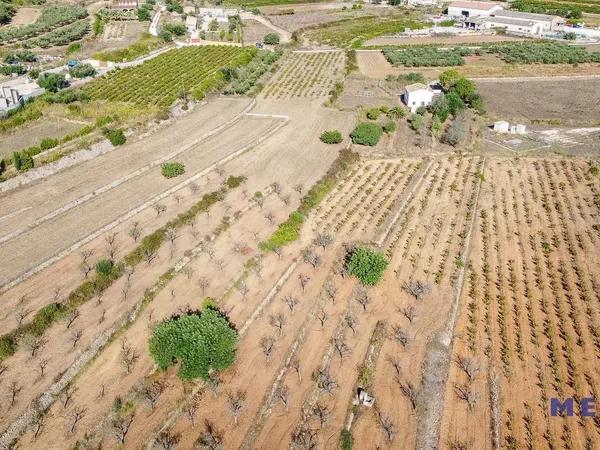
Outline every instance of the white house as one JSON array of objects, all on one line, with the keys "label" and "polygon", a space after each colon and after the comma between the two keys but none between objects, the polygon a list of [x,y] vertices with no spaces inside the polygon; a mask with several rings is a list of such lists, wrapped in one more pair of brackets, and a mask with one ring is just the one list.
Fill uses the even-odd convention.
[{"label": "white house", "polygon": [[515,11],[506,11],[502,10],[495,12],[489,16],[474,16],[465,18],[463,25],[464,27],[477,30],[485,30],[502,28],[508,32],[538,35],[548,31],[553,31],[562,29],[565,20],[557,16],[546,15],[542,14],[526,13]]},{"label": "white house", "polygon": [[188,15],[187,17],[186,15],[185,25],[187,29],[190,34],[195,34],[195,33],[197,29],[197,17],[192,15]]},{"label": "white house", "polygon": [[509,122],[500,120],[501,121],[497,121],[494,123],[493,130],[496,132],[503,133],[507,133],[509,130]]},{"label": "white house", "polygon": [[426,107],[431,104],[432,100],[435,95],[434,90],[422,83],[414,83],[405,87],[402,95],[402,99],[409,108],[412,113],[415,113],[418,108],[422,106]]},{"label": "white house", "polygon": [[448,16],[460,18],[461,17],[465,18],[475,16],[488,16],[503,9],[502,6],[492,2],[466,1],[456,1],[449,4],[448,9]]}]

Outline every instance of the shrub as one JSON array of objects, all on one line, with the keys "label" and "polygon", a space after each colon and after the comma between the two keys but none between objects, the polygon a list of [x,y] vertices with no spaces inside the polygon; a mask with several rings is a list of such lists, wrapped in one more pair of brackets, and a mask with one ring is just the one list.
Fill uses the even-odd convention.
[{"label": "shrub", "polygon": [[278,34],[274,33],[270,33],[266,35],[265,35],[263,39],[264,44],[271,45],[278,45],[280,41],[280,38]]},{"label": "shrub", "polygon": [[246,179],[245,177],[241,176],[229,176],[226,181],[225,184],[226,184],[228,188],[236,188],[240,186]]},{"label": "shrub", "polygon": [[273,250],[279,247],[281,247],[299,239],[302,225],[305,219],[304,215],[298,212],[292,212],[287,220],[279,225],[277,229],[269,239],[260,243],[260,248],[265,251],[269,250]]},{"label": "shrub", "polygon": [[43,88],[50,92],[56,92],[65,86],[65,79],[64,75],[55,73],[42,73],[37,80],[38,85]]},{"label": "shrub", "polygon": [[351,136],[350,134],[353,143],[356,144],[372,146],[376,145],[381,137],[383,131],[380,125],[373,123],[361,123],[352,131]]},{"label": "shrub", "polygon": [[161,174],[167,178],[171,178],[179,176],[185,173],[185,165],[181,163],[177,162],[173,162],[171,163],[165,163],[161,165]]},{"label": "shrub", "polygon": [[42,151],[50,149],[56,147],[59,143],[58,139],[50,138],[45,138],[40,142],[40,147]]},{"label": "shrub", "polygon": [[111,276],[113,269],[113,262],[107,259],[103,259],[103,260],[98,261],[96,265],[96,271],[97,275],[102,276],[107,278]]},{"label": "shrub", "polygon": [[123,131],[120,129],[106,129],[105,131],[104,129],[104,134],[113,146],[118,146],[123,144],[126,142],[126,138]]},{"label": "shrub", "polygon": [[75,78],[83,78],[90,77],[96,74],[96,70],[90,64],[86,63],[84,64],[78,64],[74,67],[70,69],[70,75]]},{"label": "shrub", "polygon": [[379,117],[381,113],[380,109],[376,108],[370,108],[366,113],[366,117],[371,120],[377,120]]},{"label": "shrub", "polygon": [[354,275],[360,280],[363,285],[374,285],[379,281],[385,270],[388,264],[388,262],[383,254],[365,247],[356,247],[347,255],[346,262],[346,269],[350,274]]},{"label": "shrub", "polygon": [[353,436],[351,432],[351,431],[344,429],[341,431],[340,438],[340,446],[341,450],[352,450],[354,442]]},{"label": "shrub", "polygon": [[388,121],[383,127],[383,131],[388,134],[393,132],[396,130],[396,126],[395,122],[391,121]]},{"label": "shrub", "polygon": [[16,352],[17,348],[17,344],[13,335],[12,334],[8,334],[0,337],[0,360],[12,356]]},{"label": "shrub", "polygon": [[418,114],[413,114],[410,119],[410,126],[413,130],[417,131],[422,127],[423,123],[423,116]]},{"label": "shrub", "polygon": [[327,144],[336,144],[341,143],[343,139],[341,133],[337,130],[329,130],[323,132],[320,137],[321,141]]},{"label": "shrub", "polygon": [[225,317],[219,312],[211,308],[207,308],[200,312],[191,312],[165,320],[155,328],[153,335],[149,342],[149,350],[156,363],[161,370],[165,370],[176,362],[180,363],[178,374],[180,378],[185,379],[201,378],[207,380],[211,370],[224,370],[233,364],[235,360],[235,349],[238,338],[237,332]]}]

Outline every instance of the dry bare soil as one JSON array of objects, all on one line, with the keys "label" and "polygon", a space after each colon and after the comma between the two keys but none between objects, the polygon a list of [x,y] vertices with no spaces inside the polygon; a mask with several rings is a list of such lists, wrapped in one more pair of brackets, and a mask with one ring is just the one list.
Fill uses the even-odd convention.
[{"label": "dry bare soil", "polygon": [[[15,449],[121,448],[164,448],[165,436],[177,437],[178,448],[189,449],[210,429],[222,436],[225,449],[339,448],[339,432],[348,426],[355,438],[355,449],[440,448],[586,448],[596,448],[600,442],[599,420],[549,417],[549,397],[597,397],[600,368],[599,212],[600,178],[591,169],[595,162],[584,158],[510,158],[448,153],[382,158],[363,151],[303,224],[300,239],[283,248],[281,256],[258,247],[298,206],[302,196],[325,172],[348,142],[327,146],[317,139],[323,130],[339,129],[346,138],[356,122],[355,114],[322,107],[330,88],[343,74],[343,52],[293,53],[265,86],[254,107],[248,98],[218,98],[180,118],[172,126],[1,197],[0,241],[0,329],[8,333],[48,303],[63,301],[69,292],[85,280],[81,250],[91,251],[91,262],[111,256],[118,261],[137,245],[130,233],[136,221],[145,236],[188,209],[204,195],[219,188],[228,175],[245,175],[248,180],[179,229],[150,257],[44,332],[42,342],[23,338],[15,354],[3,361],[0,383],[0,446],[16,439]],[[155,323],[187,309],[198,309],[206,296],[213,297],[238,330],[240,338],[234,365],[221,374],[218,383],[181,382],[175,368],[158,373],[146,347]],[[368,244],[380,250],[390,262],[378,286],[365,288],[341,270],[347,243]],[[186,174],[170,180],[159,175],[162,160],[185,162]],[[376,397],[373,409],[351,403],[359,386]],[[419,281],[429,288],[423,295],[412,296],[406,285]],[[331,244],[320,248],[313,241],[320,232],[334,236]],[[230,398],[243,393],[243,407],[233,417]],[[321,258],[314,268],[301,255],[308,249]],[[42,415],[29,409],[38,399],[48,408]],[[268,355],[260,343],[271,337],[275,346]],[[403,148],[402,130],[389,146]],[[298,431],[316,445],[300,446]],[[256,191],[263,193],[264,203],[254,201]],[[117,416],[133,417],[127,427]]]}]

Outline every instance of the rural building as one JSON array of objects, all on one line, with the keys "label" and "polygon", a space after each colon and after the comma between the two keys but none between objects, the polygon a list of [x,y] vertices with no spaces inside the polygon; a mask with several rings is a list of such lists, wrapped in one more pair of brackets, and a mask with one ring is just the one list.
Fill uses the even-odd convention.
[{"label": "rural building", "polygon": [[509,122],[505,121],[497,121],[494,123],[493,130],[496,132],[503,133],[507,133],[509,130]]},{"label": "rural building", "polygon": [[406,5],[411,6],[436,6],[440,3],[439,2],[438,0],[406,0]]},{"label": "rural building", "polygon": [[494,12],[502,10],[502,6],[492,2],[462,1],[457,1],[449,4],[448,9],[448,16],[455,17],[462,17],[464,18],[476,16],[488,16],[494,13]]},{"label": "rural building", "polygon": [[527,13],[516,11],[508,11],[500,10],[489,16],[476,16],[465,18],[464,27],[477,30],[487,30],[501,28],[508,32],[526,34],[531,34],[538,35],[544,32],[555,31],[561,29],[564,24],[564,19],[556,16],[541,14]]},{"label": "rural building", "polygon": [[138,8],[138,0],[114,0],[111,4],[111,8],[113,9],[128,10],[134,10]]},{"label": "rural building", "polygon": [[196,32],[197,28],[197,19],[196,17],[192,15],[188,15],[185,21],[185,25],[189,33],[193,34]]},{"label": "rural building", "polygon": [[0,85],[0,117],[6,115],[9,111],[22,105],[26,100],[40,95],[44,93],[45,89],[39,87],[37,83],[28,79],[25,75],[8,81]]},{"label": "rural building", "polygon": [[435,94],[429,86],[421,83],[414,83],[405,87],[402,96],[403,101],[409,108],[413,114],[420,106],[426,107],[432,103],[431,102]]}]

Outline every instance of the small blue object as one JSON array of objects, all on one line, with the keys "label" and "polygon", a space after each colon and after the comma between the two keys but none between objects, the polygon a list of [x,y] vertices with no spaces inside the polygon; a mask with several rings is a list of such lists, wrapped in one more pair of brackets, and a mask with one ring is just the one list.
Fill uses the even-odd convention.
[{"label": "small blue object", "polygon": [[69,62],[68,60],[67,66],[70,68],[72,68],[76,66],[77,64],[78,66],[78,61],[76,60],[70,60]]}]

